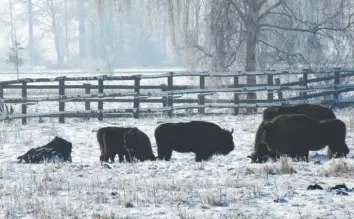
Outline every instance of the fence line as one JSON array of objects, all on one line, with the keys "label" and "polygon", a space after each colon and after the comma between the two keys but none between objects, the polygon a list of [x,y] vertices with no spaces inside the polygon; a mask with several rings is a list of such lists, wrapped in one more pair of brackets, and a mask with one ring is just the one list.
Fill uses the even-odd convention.
[{"label": "fence line", "polygon": [[[239,113],[239,108],[254,108],[292,104],[299,102],[318,103],[334,106],[353,104],[353,99],[339,99],[339,94],[350,91],[354,91],[354,83],[341,84],[340,79],[354,76],[354,69],[340,68],[332,69],[306,69],[290,71],[232,72],[179,72],[175,73],[171,72],[162,74],[150,75],[110,76],[103,75],[90,77],[63,77],[34,79],[30,78],[0,82],[0,103],[8,103],[21,104],[21,114],[0,116],[0,120],[22,118],[22,124],[26,124],[26,118],[37,117],[59,117],[59,122],[63,123],[66,117],[80,117],[84,116],[95,117],[102,121],[104,114],[132,114],[135,119],[142,113],[167,112],[167,116],[172,116],[174,110],[189,109],[198,109],[198,113],[205,114],[205,108],[232,108],[235,115]],[[32,113],[27,115],[27,106],[36,103],[50,101],[59,103],[59,112]],[[233,84],[223,88],[207,88],[204,81],[208,77],[233,77]],[[239,76],[267,76],[267,84],[248,85],[239,84]],[[28,97],[28,89],[58,89],[58,95],[43,97]],[[181,85],[174,85],[174,77],[199,76],[199,86]],[[103,109],[104,102],[129,102],[133,104],[132,108],[120,109]],[[267,92],[267,99],[241,100],[238,95],[261,91]],[[65,102],[85,102],[85,110],[77,111],[65,111]],[[280,78],[273,78],[277,75],[290,75],[297,74],[303,75],[298,81],[280,84]],[[4,89],[20,89],[22,98],[4,98]],[[214,101],[205,98],[216,93],[233,93],[233,99],[222,99]],[[141,80],[167,78],[167,84],[153,85],[141,85]],[[135,85],[104,85],[104,81],[125,81],[132,80]],[[66,89],[79,88],[85,90],[85,94],[66,95]],[[284,99],[283,91],[300,91],[300,95]],[[140,103],[161,103],[162,107],[152,107],[148,108],[140,107]],[[333,75],[319,78],[308,79],[308,75],[313,74],[324,74],[324,73]],[[309,98],[331,95],[333,100],[309,100]],[[105,89],[129,89],[134,91],[126,91],[110,93],[104,92]],[[66,81],[84,81],[83,85],[66,85]],[[179,98],[192,94],[198,94],[197,100],[189,98],[183,99]],[[332,84],[320,84],[308,85],[311,83],[334,80]],[[29,83],[45,83],[53,82],[58,85],[32,85]],[[90,102],[97,102],[97,110],[90,110]],[[86,82],[93,80],[98,82],[96,86]],[[325,90],[319,93],[307,93],[315,90]],[[184,103],[184,105],[174,106],[174,103]],[[274,93],[278,96],[278,100],[274,100]],[[186,103],[197,103],[197,105],[186,105]],[[158,90],[147,92],[143,89]],[[98,93],[91,93],[95,88]],[[123,99],[130,96],[130,99]]]}]

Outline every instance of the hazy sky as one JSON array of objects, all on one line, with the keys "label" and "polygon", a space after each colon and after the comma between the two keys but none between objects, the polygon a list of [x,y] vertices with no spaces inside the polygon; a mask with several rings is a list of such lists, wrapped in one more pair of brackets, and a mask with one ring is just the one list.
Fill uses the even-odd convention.
[{"label": "hazy sky", "polygon": [[[3,0],[0,0],[0,15],[3,15],[4,11],[5,12],[7,5],[7,1]],[[5,34],[3,33],[8,30],[5,30],[5,31],[1,31],[0,34],[0,48],[4,47],[7,44],[3,41],[5,41],[5,36],[4,36]],[[0,24],[0,28],[3,30],[4,30],[3,24]]]}]

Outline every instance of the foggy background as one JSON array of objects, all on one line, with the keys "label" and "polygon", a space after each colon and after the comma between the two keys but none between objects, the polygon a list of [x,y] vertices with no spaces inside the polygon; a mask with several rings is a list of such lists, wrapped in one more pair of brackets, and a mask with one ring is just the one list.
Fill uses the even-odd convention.
[{"label": "foggy background", "polygon": [[279,69],[280,68],[351,66],[354,59],[353,20],[354,0],[203,0],[84,0],[0,0],[0,71],[9,71],[15,68],[13,64],[6,62],[15,41],[24,49],[19,51],[19,58],[23,59],[21,69],[39,68],[64,69],[111,70],[115,68],[166,68],[173,67],[214,71]]}]

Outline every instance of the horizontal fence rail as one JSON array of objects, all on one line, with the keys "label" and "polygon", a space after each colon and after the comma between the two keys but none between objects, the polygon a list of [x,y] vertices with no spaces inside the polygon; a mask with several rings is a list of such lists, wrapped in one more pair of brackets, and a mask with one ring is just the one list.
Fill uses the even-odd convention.
[{"label": "horizontal fence rail", "polygon": [[[339,98],[341,94],[354,91],[354,84],[351,78],[354,74],[354,69],[348,68],[334,68],[330,69],[305,69],[288,71],[222,72],[172,72],[148,75],[140,74],[125,76],[111,76],[103,75],[83,77],[67,77],[63,76],[52,78],[25,78],[17,80],[0,81],[0,104],[21,104],[21,113],[9,114],[0,116],[0,120],[22,119],[22,124],[26,124],[26,119],[36,117],[59,117],[59,122],[64,122],[64,117],[82,117],[89,118],[96,117],[100,120],[110,116],[115,117],[132,115],[136,119],[141,115],[167,112],[167,116],[173,116],[174,111],[183,110],[197,109],[199,114],[207,114],[204,109],[233,109],[233,114],[239,114],[239,109],[260,108],[301,103],[312,103],[328,105],[334,107],[347,106],[354,103],[354,99],[348,98]],[[27,107],[43,102],[58,102],[60,110],[36,113],[27,113]],[[228,77],[233,79],[233,84],[220,87],[206,87],[206,78],[215,78],[217,77]],[[261,76],[266,77],[266,83],[260,84],[241,84],[238,78],[245,76]],[[199,84],[195,85],[188,84],[176,85],[174,79],[181,77],[199,77]],[[132,108],[114,108],[104,109],[104,102],[132,103]],[[240,95],[260,92],[266,92],[266,99],[240,99]],[[28,91],[42,90],[40,89],[57,90],[57,94],[45,95],[41,94],[36,96],[28,95]],[[76,103],[83,102],[84,110],[65,110],[66,103]],[[298,80],[281,84],[280,77],[284,75],[299,75]],[[213,100],[207,96],[224,93],[232,94],[233,98],[228,99],[224,97]],[[167,79],[165,83],[154,83],[158,85],[142,85],[142,81],[162,79]],[[21,97],[8,97],[11,92],[10,90],[17,90],[21,92]],[[80,89],[85,93],[75,94],[66,94],[69,89]],[[284,92],[300,92],[297,96],[288,97],[284,98]],[[142,103],[161,104],[161,107],[141,107]],[[105,84],[104,82],[116,83],[117,82],[131,81],[133,85],[111,84]],[[91,102],[97,102],[97,110],[91,110]],[[310,98],[318,98],[331,95],[331,99],[320,100]],[[77,82],[82,84],[67,84],[66,82]],[[98,83],[91,85],[90,80]],[[308,77],[315,74],[315,78]],[[274,99],[276,95],[279,99]]]}]

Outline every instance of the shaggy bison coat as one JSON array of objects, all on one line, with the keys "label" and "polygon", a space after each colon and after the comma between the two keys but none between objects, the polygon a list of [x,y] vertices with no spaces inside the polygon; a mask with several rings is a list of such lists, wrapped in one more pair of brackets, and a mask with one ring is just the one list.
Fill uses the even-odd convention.
[{"label": "shaggy bison coat", "polygon": [[155,130],[155,137],[157,145],[158,155],[158,160],[170,160],[173,150],[179,152],[185,153],[188,152],[192,152],[196,154],[195,161],[198,162],[210,159],[211,156],[215,154],[220,154],[227,155],[235,148],[232,135],[233,131],[229,131],[221,128],[217,125],[213,123],[202,121],[190,121],[192,122],[178,123],[165,123],[158,126]]},{"label": "shaggy bison coat", "polygon": [[309,150],[314,151],[319,150],[328,145],[332,152],[338,154],[338,156],[345,156],[350,152],[345,142],[346,132],[346,126],[340,119],[332,119],[319,121],[304,115],[298,114],[293,114],[291,115],[280,115],[269,121],[264,122],[264,126],[263,139],[269,151],[273,151],[280,155],[286,155],[294,158],[301,159],[305,158],[307,161],[308,159]]},{"label": "shaggy bison coat", "polygon": [[125,132],[124,135],[125,146],[130,152],[132,157],[133,157],[141,161],[149,160],[153,161],[157,159],[153,153],[151,143],[149,137],[142,131],[135,127],[131,129]]},{"label": "shaggy bison coat", "polygon": [[[276,155],[271,152],[269,152],[262,138],[262,134],[264,130],[263,126],[265,121],[269,121],[273,119],[278,115],[295,114],[300,114],[305,115],[314,119],[321,121],[321,120],[332,119],[336,118],[336,117],[332,110],[326,106],[315,104],[310,104],[304,103],[306,104],[298,104],[290,106],[276,106],[267,108],[263,112],[263,120],[259,126],[256,133],[254,147],[254,151],[250,157],[252,163],[257,162],[261,163],[267,160],[267,156],[274,157]],[[328,149],[328,154],[332,153],[329,147]]]},{"label": "shaggy bison coat", "polygon": [[125,146],[124,141],[124,133],[130,130],[132,128],[118,127],[104,127],[97,130],[97,135],[96,133],[97,140],[99,144],[101,153],[100,157],[100,161],[103,162],[108,162],[110,159],[110,162],[114,162],[115,157],[118,153],[119,161],[119,162],[123,162],[125,156],[126,161],[130,162],[131,161],[131,157],[130,152]]},{"label": "shaggy bison coat", "polygon": [[40,163],[46,161],[44,160],[50,161],[53,157],[57,155],[62,157],[64,162],[72,162],[71,154],[72,150],[72,143],[64,139],[57,136],[55,138],[45,145],[40,147],[30,149],[30,150],[23,155],[18,157],[17,157],[19,164],[23,160],[27,163]]}]

